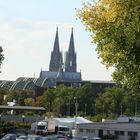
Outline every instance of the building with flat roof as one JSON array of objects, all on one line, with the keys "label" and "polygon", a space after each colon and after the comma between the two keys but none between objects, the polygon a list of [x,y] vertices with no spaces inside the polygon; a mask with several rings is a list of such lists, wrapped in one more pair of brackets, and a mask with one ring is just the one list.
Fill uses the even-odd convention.
[{"label": "building with flat roof", "polygon": [[111,121],[113,122],[109,121],[111,122],[100,122],[85,124],[77,124],[77,136],[75,137],[81,137],[86,136],[90,138],[97,137],[99,137],[109,139],[114,139],[112,138],[119,140],[127,140],[131,137],[134,137],[135,139],[136,140],[140,140],[140,127],[139,122],[135,123],[137,122],[119,122]]}]

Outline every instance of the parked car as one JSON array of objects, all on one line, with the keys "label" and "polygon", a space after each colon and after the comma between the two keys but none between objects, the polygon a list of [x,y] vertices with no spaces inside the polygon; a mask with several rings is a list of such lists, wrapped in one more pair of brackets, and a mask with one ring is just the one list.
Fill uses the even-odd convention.
[{"label": "parked car", "polygon": [[68,140],[68,137],[61,135],[57,135],[53,138],[56,140]]},{"label": "parked car", "polygon": [[6,134],[3,138],[2,136],[1,140],[16,140],[17,136],[17,135],[13,133],[10,133]]},{"label": "parked car", "polygon": [[81,140],[86,140],[90,139],[86,136],[84,136],[79,139]]},{"label": "parked car", "polygon": [[16,140],[28,140],[28,137],[23,135],[18,137],[17,136]]},{"label": "parked car", "polygon": [[101,140],[101,138],[99,137],[94,137],[93,140]]},{"label": "parked car", "polygon": [[47,137],[43,137],[42,140],[54,140],[54,137],[52,136],[45,136]]},{"label": "parked car", "polygon": [[28,135],[27,137],[29,138],[26,140],[42,140],[42,136],[38,135]]}]

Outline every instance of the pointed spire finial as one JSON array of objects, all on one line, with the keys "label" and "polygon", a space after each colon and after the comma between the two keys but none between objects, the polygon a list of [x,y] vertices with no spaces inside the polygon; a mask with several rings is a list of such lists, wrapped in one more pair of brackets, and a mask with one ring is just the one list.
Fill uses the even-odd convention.
[{"label": "pointed spire finial", "polygon": [[72,28],[72,33],[73,31],[73,26]]},{"label": "pointed spire finial", "polygon": [[56,31],[58,31],[58,25],[56,28]]}]

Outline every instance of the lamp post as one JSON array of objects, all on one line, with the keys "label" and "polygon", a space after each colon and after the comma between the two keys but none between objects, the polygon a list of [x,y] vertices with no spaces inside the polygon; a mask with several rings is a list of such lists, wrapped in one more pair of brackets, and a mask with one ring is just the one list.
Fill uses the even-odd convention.
[{"label": "lamp post", "polygon": [[76,98],[75,107],[75,128],[77,128],[76,121],[77,123],[77,117],[78,105],[77,99]]},{"label": "lamp post", "polygon": [[104,105],[102,106],[103,108],[103,116],[104,114]]},{"label": "lamp post", "polygon": [[123,114],[122,109],[122,103],[121,106],[121,116]]},{"label": "lamp post", "polygon": [[87,109],[87,104],[85,104],[85,116],[87,112],[86,107]]},{"label": "lamp post", "polygon": [[22,123],[26,122],[25,121],[25,117],[26,116],[22,115]]},{"label": "lamp post", "polygon": [[94,104],[94,115],[96,115],[96,104]]},{"label": "lamp post", "polygon": [[135,117],[137,114],[137,101],[135,101]]},{"label": "lamp post", "polygon": [[70,115],[70,96],[69,99],[68,111],[69,117]]}]

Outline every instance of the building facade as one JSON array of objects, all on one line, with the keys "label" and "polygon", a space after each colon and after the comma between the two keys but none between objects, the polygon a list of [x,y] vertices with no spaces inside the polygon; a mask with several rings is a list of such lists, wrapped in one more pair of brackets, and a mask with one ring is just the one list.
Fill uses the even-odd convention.
[{"label": "building facade", "polygon": [[97,123],[87,124],[81,124],[77,125],[77,137],[81,137],[86,136],[90,138],[97,137],[105,138],[108,139],[112,139],[114,138],[116,140],[127,140],[132,137],[135,137],[136,140],[140,140],[140,127],[139,123],[128,123],[111,122],[106,123],[100,122]]},{"label": "building facade", "polygon": [[41,71],[40,74],[40,78],[52,78],[61,81],[81,81],[81,72],[77,72],[77,68],[76,55],[75,49],[74,42],[73,28],[72,28],[68,51],[65,54],[65,60],[63,60],[63,56],[61,51],[60,50],[59,46],[59,42],[58,27],[57,27],[53,50],[51,53],[51,57],[49,67],[49,71]]}]

